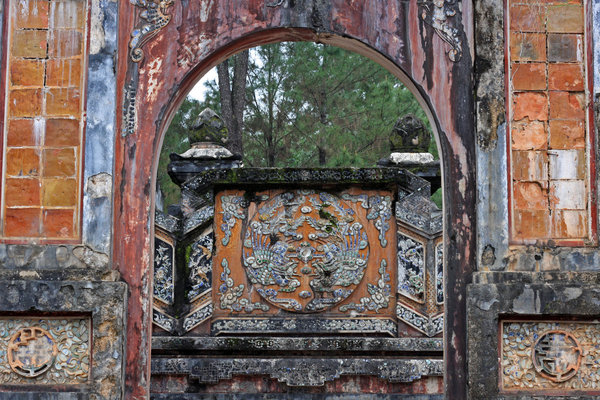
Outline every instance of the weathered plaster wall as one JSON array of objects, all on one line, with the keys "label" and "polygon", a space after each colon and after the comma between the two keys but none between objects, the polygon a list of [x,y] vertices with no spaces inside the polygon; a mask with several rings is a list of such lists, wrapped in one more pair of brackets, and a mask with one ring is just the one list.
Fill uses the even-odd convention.
[{"label": "weathered plaster wall", "polygon": [[116,104],[116,68],[118,3],[113,0],[93,0],[91,6],[90,47],[88,77],[87,125],[86,130],[83,213],[83,242],[95,251],[110,254],[112,227],[112,181],[114,158],[114,146],[117,105]]}]

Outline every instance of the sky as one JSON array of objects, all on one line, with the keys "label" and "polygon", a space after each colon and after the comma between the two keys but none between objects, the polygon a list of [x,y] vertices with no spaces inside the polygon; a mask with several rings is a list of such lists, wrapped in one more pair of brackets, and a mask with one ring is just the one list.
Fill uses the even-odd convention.
[{"label": "sky", "polygon": [[216,67],[215,67],[202,77],[196,84],[189,93],[188,96],[189,97],[202,101],[204,100],[206,88],[205,89],[204,83],[209,80],[217,80],[217,71]]}]

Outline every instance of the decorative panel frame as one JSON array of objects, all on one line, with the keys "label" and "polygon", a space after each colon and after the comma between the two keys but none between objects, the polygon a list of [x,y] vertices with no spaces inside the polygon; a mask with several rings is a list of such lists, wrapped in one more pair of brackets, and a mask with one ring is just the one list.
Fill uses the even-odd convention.
[{"label": "decorative panel frame", "polygon": [[507,148],[510,243],[517,244],[551,243],[563,246],[597,245],[597,206],[595,200],[597,187],[595,122],[592,97],[593,85],[591,14],[591,0],[529,2],[520,0],[509,0],[505,2],[506,82],[508,133]]},{"label": "decorative panel frame", "polygon": [[2,93],[0,130],[2,134],[2,183],[0,240],[7,243],[27,243],[33,241],[45,243],[80,243],[82,234],[83,180],[83,166],[89,31],[89,1],[6,1],[3,39],[6,38],[3,57]]},{"label": "decorative panel frame", "polygon": [[[539,273],[535,274],[515,273],[477,273],[468,289],[468,333],[469,353],[478,355],[469,359],[469,397],[491,399],[500,398],[510,400],[536,398],[540,395],[587,396],[595,394],[597,390],[570,389],[555,387],[549,391],[539,388],[532,390],[501,390],[501,372],[502,354],[500,346],[503,339],[502,328],[502,321],[523,323],[548,324],[558,328],[593,323],[600,313],[600,305],[597,300],[597,294],[600,290],[596,273]],[[531,357],[531,352],[521,349],[525,358]],[[525,361],[529,366],[530,358]],[[551,328],[543,332],[555,330]],[[563,318],[568,315],[568,319]]]}]

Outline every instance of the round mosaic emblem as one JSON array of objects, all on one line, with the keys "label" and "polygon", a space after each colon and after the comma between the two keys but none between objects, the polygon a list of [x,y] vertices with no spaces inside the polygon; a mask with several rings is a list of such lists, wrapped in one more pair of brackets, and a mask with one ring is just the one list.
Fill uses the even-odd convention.
[{"label": "round mosaic emblem", "polygon": [[582,350],[576,338],[571,334],[565,331],[559,330],[554,330],[543,333],[534,345],[532,352],[533,363],[536,370],[540,375],[554,382],[564,382],[570,379],[577,374],[581,363],[582,355]]},{"label": "round mosaic emblem", "polygon": [[255,214],[250,218],[245,235],[243,258],[243,263],[248,279],[263,298],[272,304],[287,311],[308,313],[324,311],[343,301],[352,293],[363,278],[369,253],[368,239],[363,225],[358,219],[353,209],[335,195],[308,191],[295,191],[282,193],[259,205]]},{"label": "round mosaic emblem", "polygon": [[38,327],[32,327],[28,328],[23,328],[18,331],[11,337],[7,350],[8,361],[11,368],[14,372],[22,376],[30,378],[38,376],[47,371],[53,364],[58,351],[55,341],[51,334],[47,331]]}]

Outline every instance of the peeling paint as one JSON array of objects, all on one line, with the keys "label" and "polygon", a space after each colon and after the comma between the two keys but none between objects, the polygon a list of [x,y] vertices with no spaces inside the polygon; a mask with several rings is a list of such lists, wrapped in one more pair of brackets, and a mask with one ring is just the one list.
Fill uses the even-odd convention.
[{"label": "peeling paint", "polygon": [[213,1],[215,0],[201,0],[200,8],[200,12],[199,16],[202,23],[207,22],[210,13],[212,9]]}]

